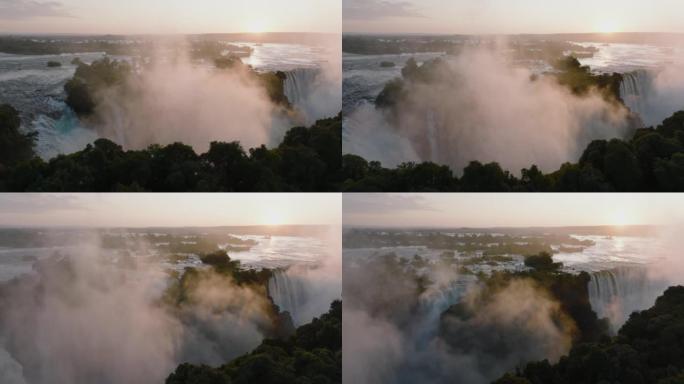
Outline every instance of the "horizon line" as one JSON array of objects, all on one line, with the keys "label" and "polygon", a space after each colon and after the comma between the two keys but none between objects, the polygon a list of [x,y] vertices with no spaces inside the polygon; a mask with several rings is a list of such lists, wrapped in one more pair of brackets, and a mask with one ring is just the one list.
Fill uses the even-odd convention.
[{"label": "horizon line", "polygon": [[342,228],[375,229],[401,229],[424,230],[449,229],[458,230],[485,230],[508,229],[551,229],[574,228],[604,228],[608,227],[619,228],[650,227],[658,227],[665,226],[668,224],[631,224],[623,225],[607,224],[585,225],[555,225],[545,226],[541,225],[531,226],[490,226],[486,227],[470,226],[414,226],[370,225],[363,225],[345,224]]},{"label": "horizon line", "polygon": [[137,226],[99,226],[77,225],[8,225],[0,224],[0,230],[7,229],[171,229],[194,228],[238,228],[261,227],[332,227],[335,225],[329,224],[253,224],[231,225],[212,225],[178,226],[166,226],[162,225],[158,226],[153,225]]},{"label": "horizon line", "polygon": [[527,32],[495,33],[472,33],[450,32],[431,33],[429,32],[363,32],[343,31],[342,35],[384,36],[463,36],[551,36],[574,35],[604,35],[608,36],[612,35],[629,34],[673,35],[684,35],[684,32],[667,32],[645,31],[641,32],[635,31],[605,32],[593,31],[595,32],[553,32],[539,33]]},{"label": "horizon line", "polygon": [[337,35],[342,33],[334,32],[313,32],[291,31],[250,32],[246,31],[240,32],[179,32],[157,33],[133,33],[129,34],[121,33],[100,33],[78,32],[22,32],[0,31],[0,35],[33,36],[112,36],[117,37],[140,36],[193,36],[216,35],[229,35],[233,34],[238,35],[257,35],[280,34],[303,34],[326,35]]}]

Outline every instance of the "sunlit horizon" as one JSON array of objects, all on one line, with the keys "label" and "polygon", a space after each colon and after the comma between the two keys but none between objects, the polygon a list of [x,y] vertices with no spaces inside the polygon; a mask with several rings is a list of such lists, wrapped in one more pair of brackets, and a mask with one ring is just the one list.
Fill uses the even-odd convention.
[{"label": "sunlit horizon", "polygon": [[5,34],[140,35],[235,33],[341,33],[341,5],[339,0],[293,0],[286,2],[276,2],[265,0],[256,0],[248,2],[233,0],[224,1],[200,0],[191,3],[181,0],[169,0],[161,3],[153,0],[123,0],[116,2],[94,2],[86,0],[58,0],[47,2],[38,2],[26,0],[0,0],[0,33]]},{"label": "sunlit horizon", "polygon": [[298,194],[294,193],[254,194],[204,194],[200,193],[184,194],[40,194],[21,193],[0,195],[0,227],[11,228],[33,227],[38,228],[147,228],[249,226],[339,226],[341,221],[341,196],[329,194]]},{"label": "sunlit horizon", "polygon": [[458,0],[447,2],[436,0],[343,0],[343,29],[345,33],[381,33],[394,34],[413,33],[436,34],[499,35],[530,34],[602,33],[630,32],[635,33],[684,33],[684,25],[678,16],[684,14],[684,3],[673,0],[657,0],[650,2],[636,0],[595,2],[588,0],[569,2],[554,0],[543,2],[524,0],[513,2],[502,0],[481,1],[471,0]]},{"label": "sunlit horizon", "polygon": [[563,227],[615,227],[679,225],[684,217],[684,197],[673,194],[660,195],[656,198],[647,194],[541,194],[507,195],[482,193],[466,194],[391,194],[384,196],[369,194],[345,195],[343,199],[344,227],[417,228],[498,228]]}]

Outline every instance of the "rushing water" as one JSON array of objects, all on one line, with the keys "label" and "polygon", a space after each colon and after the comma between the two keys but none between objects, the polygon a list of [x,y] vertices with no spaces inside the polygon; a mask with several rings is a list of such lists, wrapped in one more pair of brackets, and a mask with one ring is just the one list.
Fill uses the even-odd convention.
[{"label": "rushing water", "polygon": [[[102,53],[69,54],[59,55],[12,55],[0,53],[0,103],[8,103],[18,110],[24,124],[22,128],[26,131],[34,131],[38,133],[36,151],[42,158],[50,158],[59,153],[66,153],[81,149],[88,143],[96,139],[97,135],[91,130],[83,128],[73,112],[65,103],[64,84],[72,77],[76,67],[71,61],[77,57],[87,63],[103,57]],[[47,68],[47,61],[56,61],[62,63],[61,67]]]},{"label": "rushing water", "polygon": [[293,276],[285,271],[279,270],[274,273],[274,275],[269,282],[268,289],[269,295],[279,307],[281,311],[287,311],[291,316],[295,324],[300,324],[301,320],[299,316],[301,309],[306,303],[308,297],[312,292],[307,291],[306,282],[297,276]]},{"label": "rushing water", "polygon": [[234,236],[243,239],[255,240],[258,244],[246,250],[229,252],[232,259],[240,260],[245,265],[257,268],[287,268],[293,265],[315,265],[324,256],[329,252],[328,245],[323,241],[319,239],[311,237],[285,236],[272,236],[272,237],[253,235],[245,236]]},{"label": "rushing water", "polygon": [[236,43],[240,45],[250,46],[253,50],[250,56],[242,59],[244,63],[251,66],[258,71],[290,71],[302,68],[320,68],[328,59],[331,53],[325,47],[296,44],[265,44],[243,43]]},{"label": "rushing water", "polygon": [[[419,53],[415,54],[362,55],[350,54],[343,54],[343,114],[347,116],[362,103],[367,102],[374,102],[375,99],[382,90],[387,82],[395,78],[401,77],[401,70],[409,58],[414,58],[419,64],[428,60],[444,56],[444,54],[438,53]],[[391,67],[381,66],[383,62],[392,63],[395,65]]]},{"label": "rushing water", "polygon": [[684,77],[681,73],[684,68],[684,48],[676,46],[668,46],[636,44],[577,43],[585,47],[593,47],[598,49],[593,57],[580,59],[581,63],[590,67],[596,73],[608,73],[617,72],[623,74],[624,79],[620,89],[621,96],[626,104],[631,110],[639,115],[645,126],[653,126],[657,125],[677,111],[684,109]]},{"label": "rushing water", "polygon": [[608,318],[613,332],[617,331],[625,322],[632,312],[646,309],[653,305],[657,297],[661,295],[669,285],[666,281],[650,276],[647,269],[638,267],[620,267],[612,269],[591,273],[591,281],[588,286],[589,292],[589,297],[592,307],[600,318]]}]

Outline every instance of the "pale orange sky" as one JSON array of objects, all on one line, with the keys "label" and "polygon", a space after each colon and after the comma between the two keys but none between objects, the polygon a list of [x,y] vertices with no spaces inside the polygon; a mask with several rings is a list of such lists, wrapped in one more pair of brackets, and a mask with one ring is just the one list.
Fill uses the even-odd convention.
[{"label": "pale orange sky", "polygon": [[98,227],[155,227],[228,226],[289,224],[296,225],[324,225],[339,226],[341,222],[341,194],[259,194],[202,194],[196,193],[176,194],[42,194],[19,193],[15,194],[0,194],[0,226],[75,226]]},{"label": "pale orange sky", "polygon": [[660,224],[684,224],[684,195],[675,194],[479,194],[345,194],[343,200],[343,220],[345,226],[429,227],[519,227],[542,226],[572,226]]},{"label": "pale orange sky", "polygon": [[96,0],[0,0],[0,33],[64,33],[87,34],[170,34],[256,32],[308,32],[341,33],[341,0],[192,0]]},{"label": "pale orange sky", "polygon": [[423,33],[446,34],[494,34],[614,32],[684,32],[684,1],[678,0],[539,0],[343,0],[343,32],[370,33]]}]

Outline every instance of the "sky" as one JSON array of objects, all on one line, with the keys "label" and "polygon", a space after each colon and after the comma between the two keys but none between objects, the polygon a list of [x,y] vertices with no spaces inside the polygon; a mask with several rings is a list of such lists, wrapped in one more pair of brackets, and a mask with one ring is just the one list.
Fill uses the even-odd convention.
[{"label": "sky", "polygon": [[18,194],[0,194],[0,226],[21,227],[180,227],[207,226],[289,225],[320,225],[339,226],[341,222],[341,196],[337,194],[137,194],[39,194],[22,193]]},{"label": "sky", "polygon": [[345,194],[343,198],[344,226],[379,227],[473,227],[477,228],[498,227],[576,226],[617,225],[663,225],[684,223],[684,195],[679,194],[496,194],[477,193],[473,194]]},{"label": "sky", "polygon": [[0,33],[59,33],[82,34],[169,34],[255,32],[308,32],[341,33],[341,0],[166,0],[0,0]]},{"label": "sky", "polygon": [[345,33],[416,33],[449,34],[494,34],[616,32],[684,32],[684,1],[677,0],[493,0],[343,0],[343,28]]}]

